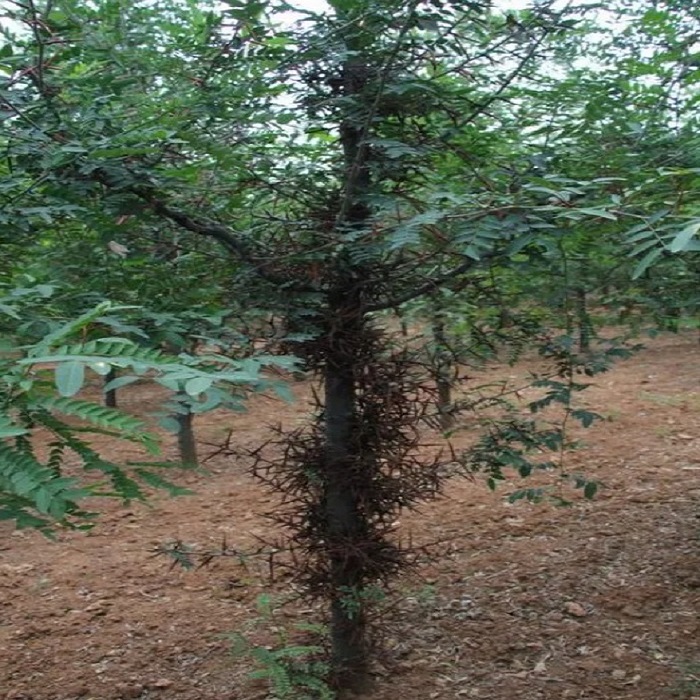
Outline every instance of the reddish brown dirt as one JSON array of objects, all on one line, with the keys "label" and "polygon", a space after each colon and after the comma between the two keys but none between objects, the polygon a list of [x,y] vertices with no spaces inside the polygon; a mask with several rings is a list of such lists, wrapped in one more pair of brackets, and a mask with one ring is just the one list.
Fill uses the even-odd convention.
[{"label": "reddish brown dirt", "polygon": [[[567,469],[579,469],[605,485],[595,501],[578,501],[571,507],[505,503],[508,484],[492,495],[481,482],[455,478],[448,483],[445,497],[401,518],[400,530],[417,544],[442,541],[439,557],[396,585],[396,603],[387,616],[387,652],[376,667],[378,686],[371,700],[466,698],[511,700],[700,698],[700,398],[699,351],[695,338],[669,336],[648,342],[645,350],[596,380],[582,400],[608,418],[582,434],[584,445],[567,456]],[[291,605],[272,620],[259,620],[255,600],[264,591],[285,595],[284,578],[269,587],[267,560],[253,557],[244,565],[232,558],[217,559],[208,568],[191,571],[170,570],[166,560],[152,556],[153,547],[177,539],[201,548],[216,548],[223,541],[250,552],[274,531],[262,515],[277,504],[247,473],[245,460],[212,459],[209,476],[185,473],[178,478],[197,494],[174,499],[157,496],[149,507],[106,504],[100,524],[90,534],[66,533],[55,544],[31,532],[6,532],[0,546],[0,698],[34,700],[149,698],[168,700],[249,700],[268,697],[264,686],[245,680],[251,661],[231,657],[224,633],[247,630],[257,639],[274,644],[274,630],[315,618],[312,609]],[[247,414],[201,418],[197,432],[204,443],[220,442],[230,428],[238,445],[253,446],[266,434],[265,425],[282,417],[291,425],[305,419],[309,386],[295,385],[300,401],[289,407],[265,398],[253,401]],[[122,407],[142,413],[155,409],[156,400],[147,386],[137,386],[123,392]],[[489,374],[515,377],[523,368],[507,369]],[[128,458],[132,455],[104,441],[102,446]]]}]

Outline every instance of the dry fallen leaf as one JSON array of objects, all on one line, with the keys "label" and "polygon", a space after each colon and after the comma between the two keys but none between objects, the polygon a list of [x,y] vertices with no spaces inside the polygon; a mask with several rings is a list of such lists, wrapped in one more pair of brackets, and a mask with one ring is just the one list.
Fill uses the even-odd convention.
[{"label": "dry fallen leaf", "polygon": [[579,603],[570,601],[565,604],[565,609],[566,613],[572,616],[581,618],[587,615],[585,608]]},{"label": "dry fallen leaf", "polygon": [[547,669],[544,658],[536,663],[533,669],[534,674],[535,673],[544,673],[548,670]]},{"label": "dry fallen leaf", "polygon": [[644,613],[638,609],[631,605],[626,605],[622,609],[622,613],[627,616],[635,618],[644,618]]}]

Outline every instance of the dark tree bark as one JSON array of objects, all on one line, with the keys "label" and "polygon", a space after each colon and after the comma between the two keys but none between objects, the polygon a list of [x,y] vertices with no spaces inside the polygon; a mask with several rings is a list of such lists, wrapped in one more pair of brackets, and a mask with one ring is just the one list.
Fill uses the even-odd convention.
[{"label": "dark tree bark", "polygon": [[[189,411],[184,411],[174,413],[173,417],[177,422],[179,426],[177,436],[178,449],[180,461],[184,467],[198,467],[198,460],[193,422],[194,414]],[[183,403],[181,407],[185,408],[186,404]]]},{"label": "dark tree bark", "polygon": [[[117,408],[117,393],[116,389],[110,389],[105,391],[104,392],[104,400],[105,406],[112,408]],[[118,374],[116,368],[111,367],[109,372],[104,377],[104,384],[105,386],[117,378]]]},{"label": "dark tree bark", "polygon": [[367,682],[368,652],[366,644],[366,617],[362,605],[356,605],[364,581],[362,560],[353,554],[362,542],[363,522],[356,491],[358,461],[357,448],[353,440],[357,402],[355,374],[360,368],[353,359],[353,354],[343,341],[359,334],[363,325],[363,313],[357,301],[339,291],[330,298],[329,311],[334,321],[332,336],[329,340],[324,381],[325,405],[325,473],[323,498],[329,544],[331,583],[333,594],[331,602],[331,630],[333,665],[337,672],[338,687],[364,691]]},{"label": "dark tree bark", "polygon": [[432,331],[435,348],[434,355],[434,370],[437,392],[437,408],[440,427],[444,430],[450,429],[454,423],[454,418],[452,412],[452,386],[454,375],[454,359],[449,349],[444,319],[439,316],[433,319]]},{"label": "dark tree bark", "polygon": [[498,330],[502,330],[512,328],[514,324],[513,314],[509,308],[502,306],[499,311]]},{"label": "dark tree bark", "polygon": [[[363,552],[364,536],[368,529],[361,503],[363,489],[372,489],[373,473],[367,473],[361,445],[353,437],[358,409],[357,378],[368,358],[356,352],[356,342],[362,335],[366,320],[360,291],[368,278],[362,267],[352,264],[347,254],[341,254],[336,263],[336,283],[327,296],[327,337],[322,340],[327,352],[324,359],[325,471],[323,498],[329,544],[331,596],[330,622],[333,666],[338,688],[358,693],[365,692],[369,685],[369,656],[366,611],[362,596],[371,562]],[[335,224],[336,230],[341,237],[344,230],[361,230],[369,224],[372,213],[364,198],[371,190],[370,157],[367,141],[371,112],[370,108],[362,120],[355,114],[348,115],[340,124],[340,136],[343,149],[345,174],[343,194]],[[361,95],[368,85],[370,68],[362,59],[355,57],[345,62],[342,69],[343,92],[347,96]]]}]

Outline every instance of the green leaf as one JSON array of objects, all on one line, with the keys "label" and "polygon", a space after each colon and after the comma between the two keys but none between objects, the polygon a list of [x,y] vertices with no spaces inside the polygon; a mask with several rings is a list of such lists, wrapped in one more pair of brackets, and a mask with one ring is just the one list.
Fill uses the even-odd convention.
[{"label": "green leaf", "polygon": [[589,411],[581,409],[576,409],[571,412],[571,416],[576,419],[580,421],[583,427],[586,428],[590,427],[596,420],[603,420],[603,417],[599,414]]},{"label": "green leaf", "polygon": [[481,258],[481,252],[476,245],[471,244],[466,247],[464,251],[465,255],[474,260],[478,262]]},{"label": "green leaf", "polygon": [[50,491],[46,488],[40,487],[33,495],[36,507],[41,513],[48,514],[51,508],[53,497]]},{"label": "green leaf", "polygon": [[636,280],[662,255],[664,248],[658,247],[648,252],[635,268],[633,272],[632,279]]},{"label": "green leaf", "polygon": [[272,387],[273,390],[278,397],[287,403],[293,403],[296,401],[296,397],[290,385],[286,383],[279,382],[275,382]]},{"label": "green leaf", "polygon": [[164,376],[156,377],[155,380],[157,383],[174,392],[177,392],[181,390],[181,381],[173,376],[166,375]]},{"label": "green leaf", "polygon": [[696,221],[686,227],[679,232],[667,247],[671,252],[676,253],[686,251],[692,239],[697,235],[700,230],[700,221]]},{"label": "green leaf", "polygon": [[0,439],[15,437],[28,434],[29,430],[21,426],[15,424],[8,416],[0,415]]},{"label": "green leaf", "polygon": [[635,258],[652,247],[660,245],[658,240],[655,235],[653,239],[646,239],[642,242],[635,246],[631,251],[629,255]]},{"label": "green leaf", "polygon": [[158,416],[158,423],[162,428],[168,432],[176,434],[180,431],[181,427],[179,422],[173,417],[168,415],[169,416]]},{"label": "green leaf", "polygon": [[584,487],[584,497],[588,499],[593,499],[596,494],[598,490],[598,483],[593,481],[587,481]]},{"label": "green leaf", "polygon": [[600,208],[581,208],[577,210],[582,213],[597,217],[602,218],[608,219],[613,221],[617,221],[618,216],[604,209]]},{"label": "green leaf", "polygon": [[69,322],[43,338],[41,343],[37,345],[37,351],[43,354],[47,348],[54,346],[66,338],[75,334],[97,318],[113,308],[112,304],[108,302],[103,302],[91,310],[81,315],[74,320]]},{"label": "green leaf", "polygon": [[443,219],[446,212],[439,210],[430,210],[416,215],[401,224],[392,232],[389,242],[389,249],[394,250],[420,243],[420,233],[423,226],[432,225]]},{"label": "green leaf", "polygon": [[105,376],[110,373],[111,367],[107,362],[101,361],[90,363],[89,362],[88,367],[94,372],[101,376]]},{"label": "green leaf", "polygon": [[413,155],[419,152],[416,148],[405,143],[399,141],[387,139],[378,139],[371,139],[371,144],[384,150],[388,158],[393,159],[400,158],[406,155]]},{"label": "green leaf", "polygon": [[184,391],[190,396],[195,397],[209,389],[214,381],[209,377],[194,377],[186,382],[184,386]]},{"label": "green leaf", "polygon": [[73,416],[101,429],[120,433],[123,438],[143,442],[148,440],[148,435],[144,431],[145,426],[143,421],[138,418],[124,413],[116,409],[110,408],[88,401],[66,397],[61,398],[50,398],[44,402],[44,406],[49,410]]},{"label": "green leaf", "polygon": [[125,376],[118,377],[105,384],[103,387],[103,391],[106,392],[119,389],[132,384],[139,381],[140,377],[131,375],[133,376],[123,375]]},{"label": "green leaf", "polygon": [[74,361],[61,363],[56,367],[55,374],[55,381],[56,387],[60,395],[66,397],[74,396],[82,388],[85,377],[85,367],[82,362]]}]

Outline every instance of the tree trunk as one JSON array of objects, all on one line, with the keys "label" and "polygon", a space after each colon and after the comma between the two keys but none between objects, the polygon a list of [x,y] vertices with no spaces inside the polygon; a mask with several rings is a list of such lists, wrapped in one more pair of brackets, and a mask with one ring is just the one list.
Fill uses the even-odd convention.
[{"label": "tree trunk", "polygon": [[514,324],[514,320],[513,315],[510,309],[504,306],[502,306],[499,311],[499,316],[497,329],[502,330],[512,328]]},{"label": "tree trunk", "polygon": [[588,312],[586,291],[582,288],[578,288],[575,292],[576,313],[579,335],[579,351],[583,353],[590,351],[590,344],[593,333],[592,321]]},{"label": "tree trunk", "polygon": [[194,414],[187,409],[187,403],[181,403],[182,410],[175,413],[173,417],[177,422],[179,427],[177,435],[178,448],[180,461],[184,467],[192,468],[198,466],[198,461],[193,423]]},{"label": "tree trunk", "polygon": [[359,448],[353,439],[357,401],[355,375],[358,368],[356,356],[346,350],[343,338],[356,336],[362,328],[363,320],[359,306],[348,308],[346,296],[340,292],[337,297],[338,305],[331,299],[330,317],[334,319],[329,339],[324,376],[325,409],[324,482],[323,501],[325,512],[332,591],[330,619],[333,667],[339,688],[360,692],[367,690],[369,661],[366,634],[366,616],[362,599],[364,561],[359,551],[365,529],[356,491],[358,481],[362,482],[355,470],[360,469]]},{"label": "tree trunk", "polygon": [[[116,389],[111,389],[104,392],[104,401],[106,407],[113,408],[117,408],[117,394]],[[104,377],[104,384],[105,386],[117,378],[118,374],[116,368],[111,367],[108,373]]]},{"label": "tree trunk", "polygon": [[408,323],[404,315],[398,310],[396,311],[400,324],[400,330],[401,336],[405,339],[409,337],[409,332]]},{"label": "tree trunk", "polygon": [[[331,586],[330,610],[332,665],[336,683],[340,690],[356,693],[366,693],[370,684],[366,602],[365,589],[371,564],[372,553],[367,553],[365,536],[370,528],[362,507],[363,492],[373,487],[374,473],[364,473],[363,446],[353,437],[358,409],[357,380],[364,368],[362,355],[356,352],[356,343],[366,325],[360,291],[367,278],[361,267],[351,262],[351,255],[344,254],[337,257],[335,283],[327,297],[327,336],[325,340],[324,385],[324,413],[325,417],[323,489],[322,500],[328,540],[326,544]],[[347,228],[363,231],[371,219],[372,213],[366,197],[371,192],[370,151],[367,136],[373,108],[365,105],[366,113],[359,117],[355,106],[350,106],[338,125],[344,157],[344,178],[342,195],[335,223],[337,232],[341,234]],[[372,71],[362,56],[362,44],[350,31],[345,38],[350,57],[343,64],[341,78],[343,94],[360,105]]]},{"label": "tree trunk", "polygon": [[664,315],[662,325],[663,325],[663,329],[674,333],[678,333],[680,329],[680,320],[682,316],[681,309],[678,307],[672,307],[662,312]]},{"label": "tree trunk", "polygon": [[432,331],[435,348],[434,363],[434,369],[437,392],[437,408],[440,426],[444,430],[450,429],[454,424],[454,418],[451,412],[452,406],[452,384],[454,373],[454,361],[449,349],[445,328],[444,318],[438,317],[433,320]]}]

